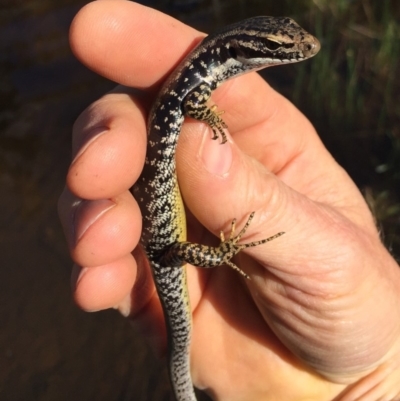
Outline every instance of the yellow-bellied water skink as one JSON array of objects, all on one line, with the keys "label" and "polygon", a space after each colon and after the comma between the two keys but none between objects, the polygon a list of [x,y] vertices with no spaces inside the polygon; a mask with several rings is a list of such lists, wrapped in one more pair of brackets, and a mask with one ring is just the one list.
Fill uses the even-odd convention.
[{"label": "yellow-bellied water skink", "polygon": [[175,165],[175,150],[185,115],[208,123],[213,132],[213,139],[220,137],[223,144],[226,140],[225,124],[214,106],[207,105],[212,92],[225,81],[245,73],[266,67],[302,61],[315,55],[320,47],[318,40],[304,30],[289,17],[254,17],[229,26],[207,37],[181,62],[162,87],[149,115],[148,124],[148,143],[144,169],[132,192],[139,204],[143,218],[143,227],[141,242],[151,266],[158,294],[163,307],[168,335],[169,370],[172,385],[177,401],[196,401],[190,374],[190,343],[191,315],[187,292],[185,263],[207,268],[226,264],[246,275],[231,262],[232,257],[244,248],[260,245],[282,234],[248,244],[237,244],[254,216],[253,212],[242,230],[235,238],[233,221],[231,237],[225,241],[222,234],[220,247],[212,247],[186,242],[186,226],[184,209],[177,181]]}]

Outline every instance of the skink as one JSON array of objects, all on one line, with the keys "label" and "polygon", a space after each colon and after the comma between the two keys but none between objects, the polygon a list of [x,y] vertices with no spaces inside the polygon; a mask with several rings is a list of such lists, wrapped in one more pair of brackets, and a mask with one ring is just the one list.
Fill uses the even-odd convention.
[{"label": "skink", "polygon": [[139,204],[143,218],[141,242],[151,266],[156,287],[163,308],[168,334],[168,352],[170,379],[177,401],[196,401],[190,373],[190,345],[191,315],[186,283],[185,263],[207,268],[226,264],[245,275],[230,259],[243,249],[265,243],[281,235],[282,232],[264,240],[245,244],[238,243],[255,214],[250,214],[248,221],[238,234],[234,235],[235,225],[233,220],[231,236],[226,241],[221,232],[221,243],[217,248],[186,242],[186,225],[184,209],[178,185],[175,166],[175,150],[185,115],[204,122],[211,127],[214,139],[221,138],[221,143],[226,142],[225,124],[215,106],[208,105],[212,91],[227,80],[248,72],[271,66],[298,62],[314,56],[320,49],[319,41],[288,17],[254,17],[229,26],[205,38],[178,66],[163,85],[149,115],[148,124],[148,143],[145,163],[142,174],[133,189],[134,196]]}]

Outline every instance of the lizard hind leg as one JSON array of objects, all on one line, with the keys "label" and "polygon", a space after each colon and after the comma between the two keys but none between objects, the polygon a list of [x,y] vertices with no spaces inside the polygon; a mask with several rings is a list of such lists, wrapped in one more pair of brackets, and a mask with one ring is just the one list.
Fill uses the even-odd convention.
[{"label": "lizard hind leg", "polygon": [[[231,224],[232,226],[231,230],[230,241],[234,243],[236,245],[240,240],[247,230],[256,212],[252,212],[249,217],[243,228],[241,230],[235,237],[234,235],[235,229],[236,219],[233,220]],[[251,243],[241,244],[237,245],[240,250],[264,244],[273,240],[279,237],[284,234],[284,232],[280,232],[276,234],[274,234],[274,235],[264,239],[250,242]]]},{"label": "lizard hind leg", "polygon": [[229,238],[225,239],[224,233],[220,231],[220,238],[221,242],[217,247],[187,242],[178,242],[172,245],[163,256],[164,263],[181,268],[184,263],[189,263],[195,266],[205,268],[210,268],[226,264],[246,278],[249,279],[248,275],[232,262],[232,258],[237,254],[244,249],[264,244],[284,234],[284,232],[280,232],[268,238],[244,244],[238,244],[238,243],[247,230],[253,218],[255,213],[252,212],[244,226],[235,237],[236,223],[236,219],[232,220]]},{"label": "lizard hind leg", "polygon": [[253,211],[250,215],[248,219],[243,227],[235,237],[236,223],[236,219],[233,219],[231,223],[231,230],[229,240],[225,241],[223,232],[220,233],[221,242],[220,247],[225,243],[229,243],[232,250],[233,251],[229,252],[228,251],[229,259],[224,262],[230,267],[238,272],[247,279],[250,279],[250,277],[236,265],[231,261],[234,255],[235,255],[244,249],[264,244],[277,238],[284,234],[284,232],[280,232],[276,234],[265,239],[259,240],[244,244],[238,244],[238,243],[249,227],[254,216],[255,212]]}]

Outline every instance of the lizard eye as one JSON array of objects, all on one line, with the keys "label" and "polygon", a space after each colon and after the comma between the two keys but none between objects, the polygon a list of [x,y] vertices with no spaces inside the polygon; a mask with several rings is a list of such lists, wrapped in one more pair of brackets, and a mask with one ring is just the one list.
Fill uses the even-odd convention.
[{"label": "lizard eye", "polygon": [[273,51],[279,49],[277,48],[281,47],[281,44],[271,40],[266,39],[265,42],[265,44],[268,49]]}]

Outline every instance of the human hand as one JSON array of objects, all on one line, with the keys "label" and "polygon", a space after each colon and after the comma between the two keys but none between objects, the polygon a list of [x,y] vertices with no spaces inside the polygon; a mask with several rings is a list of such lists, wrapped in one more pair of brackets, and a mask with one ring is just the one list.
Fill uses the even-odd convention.
[{"label": "human hand", "polygon": [[[232,217],[243,223],[254,209],[256,214],[243,242],[265,238],[280,231],[287,232],[284,236],[266,245],[252,248],[235,261],[252,278],[248,282],[224,266],[205,272],[188,265],[189,289],[193,313],[192,374],[197,387],[206,389],[214,398],[234,400],[330,400],[340,393],[341,400],[365,399],[376,400],[383,396],[400,397],[399,348],[399,268],[382,245],[371,214],[355,185],[325,149],[309,122],[286,100],[274,91],[255,74],[249,74],[226,83],[213,93],[213,101],[225,112],[223,117],[229,128],[231,141],[223,145],[211,140],[210,128],[191,119],[183,127],[177,154],[178,177],[185,202],[189,210],[189,239],[205,244],[211,240],[205,228],[217,235],[221,229],[228,233]],[[116,306],[141,325],[162,348],[165,343],[162,314],[149,269],[140,250],[130,253],[140,240],[141,214],[129,190],[138,177],[143,165],[146,146],[146,113],[159,85],[177,63],[201,38],[202,34],[162,14],[134,3],[104,0],[91,3],[80,11],[71,28],[71,45],[77,57],[91,69],[122,85],[142,89],[141,93],[119,88],[92,105],[80,116],[74,127],[73,151],[74,159],[67,177],[67,188],[60,199],[60,212],[74,262],[75,300],[85,310],[97,310]]]}]

